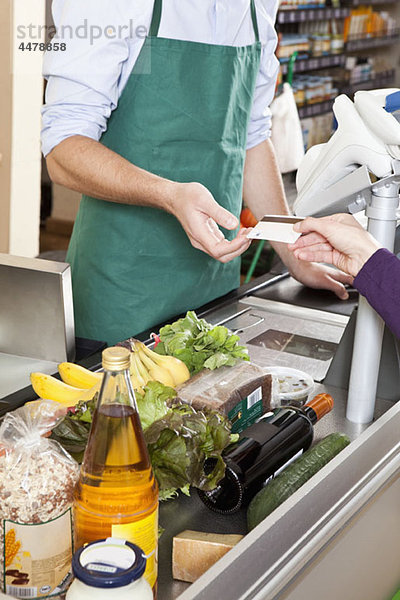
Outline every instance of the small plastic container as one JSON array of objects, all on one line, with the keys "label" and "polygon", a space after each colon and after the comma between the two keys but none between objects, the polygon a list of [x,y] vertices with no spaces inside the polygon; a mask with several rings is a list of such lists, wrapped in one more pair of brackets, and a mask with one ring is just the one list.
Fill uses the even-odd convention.
[{"label": "small plastic container", "polygon": [[153,600],[153,592],[148,582],[143,577],[146,565],[146,558],[139,547],[122,539],[112,538],[90,543],[80,549],[74,554],[72,562],[72,570],[75,577],[66,595],[66,600]]},{"label": "small plastic container", "polygon": [[315,385],[314,381],[311,376],[306,373],[299,370],[286,367],[268,367],[264,370],[274,376],[274,392],[273,407],[285,406],[289,406],[301,407],[307,402],[314,389]]}]

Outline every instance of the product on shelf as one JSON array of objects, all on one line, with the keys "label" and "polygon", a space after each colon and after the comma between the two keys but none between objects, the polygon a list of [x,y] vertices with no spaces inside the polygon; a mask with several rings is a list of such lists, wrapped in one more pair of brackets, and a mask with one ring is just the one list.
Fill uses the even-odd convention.
[{"label": "product on shelf", "polygon": [[350,41],[355,39],[386,36],[394,35],[396,31],[396,19],[390,16],[390,14],[386,11],[375,12],[371,6],[362,6],[352,10],[350,16],[345,19],[344,24],[344,37],[345,41]]},{"label": "product on shelf", "polygon": [[329,20],[307,21],[299,24],[297,32],[289,31],[284,32],[281,36],[277,54],[278,58],[282,61],[288,60],[293,53],[297,51],[299,54],[298,58],[313,57],[318,58],[335,54],[340,54],[344,52],[343,21],[333,19]]},{"label": "product on shelf", "polygon": [[334,86],[334,81],[332,76],[299,75],[295,77],[293,81],[293,90],[296,103],[298,107],[314,104],[332,99],[336,97],[338,91]]},{"label": "product on shelf", "polygon": [[301,123],[305,148],[306,150],[313,146],[326,142],[331,137],[333,129],[333,118],[332,111],[328,113],[311,118],[302,119]]},{"label": "product on shelf", "polygon": [[280,5],[281,10],[295,9],[314,8],[325,8],[328,4],[333,6],[337,8],[340,4],[339,0],[333,0],[331,2],[324,0],[281,0]]},{"label": "product on shelf", "polygon": [[282,61],[288,60],[296,51],[299,54],[298,58],[305,57],[310,54],[311,46],[310,40],[307,36],[295,34],[287,34],[281,38],[277,52],[278,58]]}]

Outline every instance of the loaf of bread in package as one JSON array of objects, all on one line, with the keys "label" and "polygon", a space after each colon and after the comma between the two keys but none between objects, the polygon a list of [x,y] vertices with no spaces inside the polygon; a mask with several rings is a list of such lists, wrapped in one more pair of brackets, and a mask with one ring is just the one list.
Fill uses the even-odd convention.
[{"label": "loaf of bread in package", "polygon": [[180,400],[190,404],[196,409],[201,410],[205,409],[216,410],[227,416],[232,421],[232,432],[239,432],[255,422],[261,415],[270,410],[273,393],[273,382],[271,374],[266,374],[262,368],[252,363],[243,361],[232,367],[223,367],[213,370],[204,369],[182,385],[177,388],[177,395]]}]

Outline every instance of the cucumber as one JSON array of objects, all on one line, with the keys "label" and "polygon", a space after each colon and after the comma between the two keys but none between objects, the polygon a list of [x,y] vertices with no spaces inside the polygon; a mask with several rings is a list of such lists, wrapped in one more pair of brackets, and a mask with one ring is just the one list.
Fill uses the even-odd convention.
[{"label": "cucumber", "polygon": [[248,508],[247,515],[248,529],[250,530],[254,528],[276,508],[315,474],[343,449],[351,442],[348,436],[342,433],[332,433],[308,450],[286,468],[275,478],[266,485],[252,500]]}]

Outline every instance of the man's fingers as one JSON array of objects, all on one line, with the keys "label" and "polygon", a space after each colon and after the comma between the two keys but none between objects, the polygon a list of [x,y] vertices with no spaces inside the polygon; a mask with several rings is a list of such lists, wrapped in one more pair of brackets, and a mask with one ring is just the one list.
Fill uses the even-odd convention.
[{"label": "man's fingers", "polygon": [[326,289],[329,289],[334,292],[339,299],[343,300],[347,300],[349,297],[349,295],[346,289],[343,284],[332,277],[328,275],[327,280],[328,284]]},{"label": "man's fingers", "polygon": [[329,276],[333,279],[345,285],[352,285],[354,280],[352,276],[347,274],[340,270],[336,269],[330,269],[330,273]]},{"label": "man's fingers", "polygon": [[220,241],[225,239],[223,234],[222,232],[216,223],[212,218],[208,218],[206,224],[206,226],[210,234],[214,237],[216,241]]},{"label": "man's fingers", "polygon": [[251,240],[248,240],[248,245],[243,246],[238,250],[235,252],[227,254],[219,258],[219,262],[225,263],[229,262],[235,258],[242,255],[248,248],[251,244]]},{"label": "man's fingers", "polygon": [[198,236],[197,239],[192,239],[192,245],[198,249],[204,251],[212,257],[221,262],[227,262],[233,258],[240,255],[250,246],[251,240],[249,240],[243,235],[238,235],[234,240],[229,241],[222,236],[222,239],[216,239],[214,234],[212,234],[212,238],[210,235],[206,236]]}]

